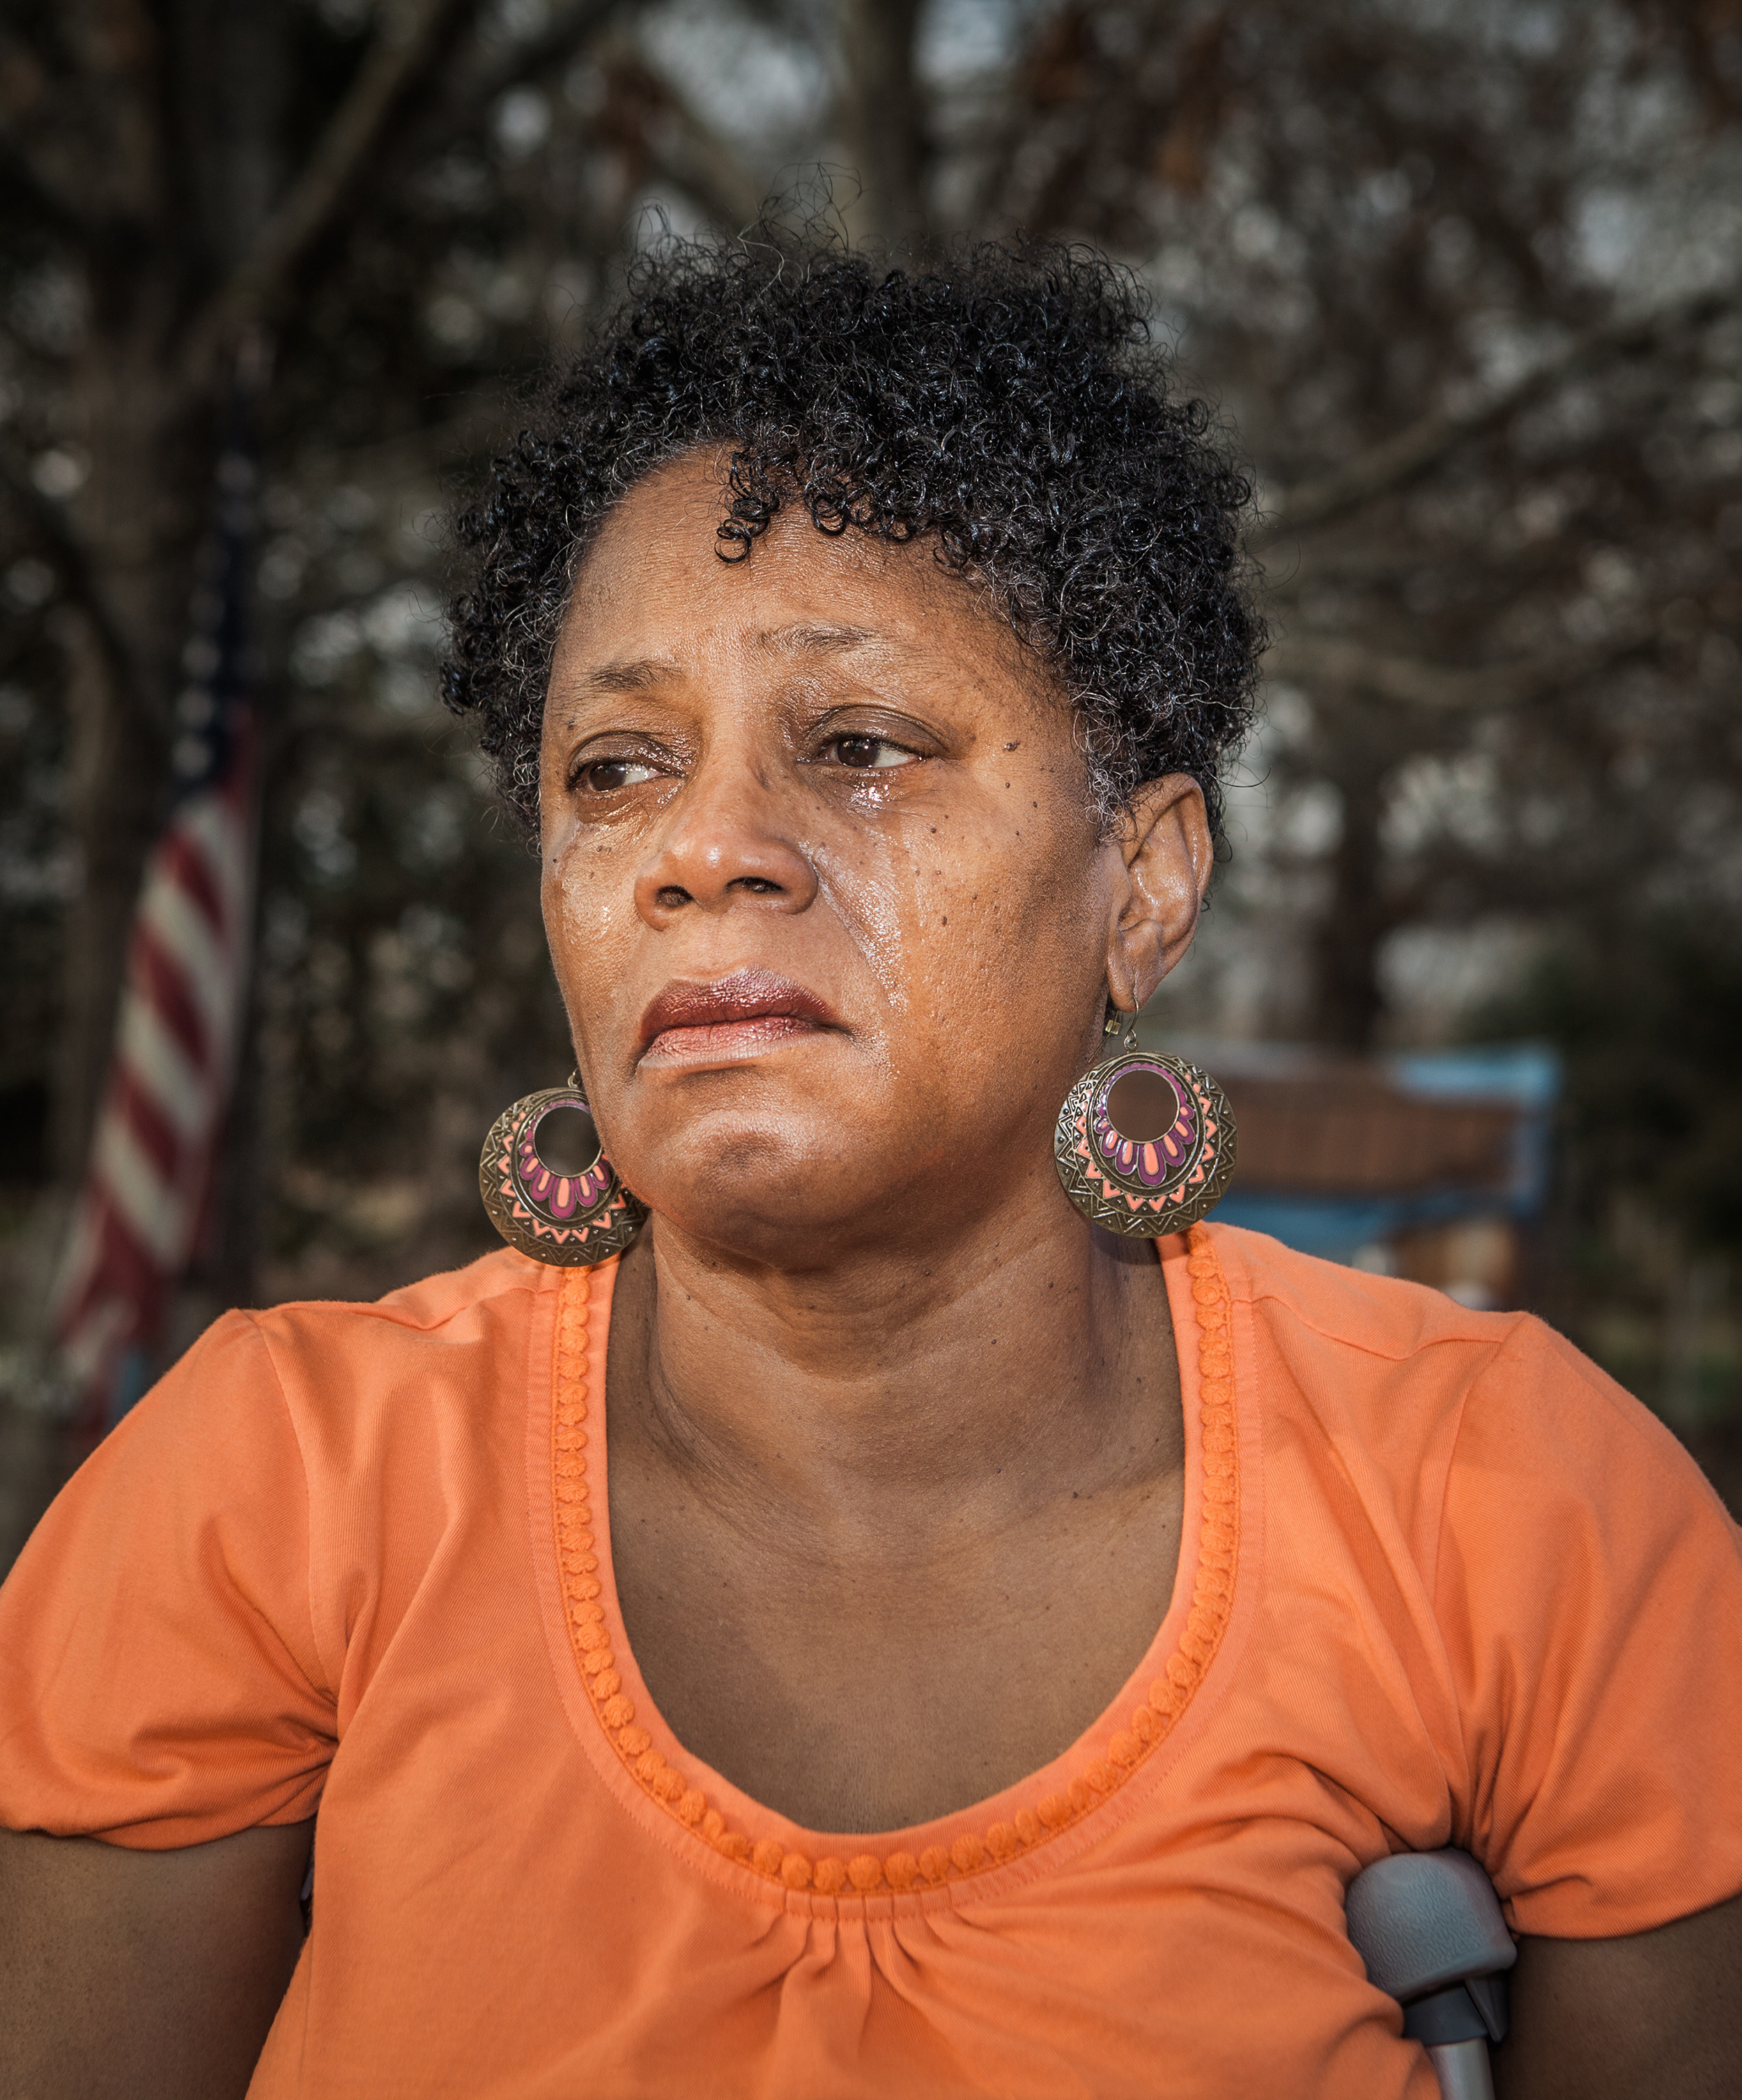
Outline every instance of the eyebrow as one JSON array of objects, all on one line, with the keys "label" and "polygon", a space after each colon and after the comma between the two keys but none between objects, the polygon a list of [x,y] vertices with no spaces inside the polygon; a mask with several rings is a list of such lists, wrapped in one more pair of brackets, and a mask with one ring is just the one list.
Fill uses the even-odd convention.
[{"label": "eyebrow", "polygon": [[760,632],[755,638],[757,647],[774,652],[792,655],[842,653],[871,644],[888,642],[889,638],[876,630],[845,624],[796,623],[783,628]]},{"label": "eyebrow", "polygon": [[646,690],[672,677],[681,675],[682,667],[671,659],[649,658],[611,663],[591,668],[578,683],[580,690],[588,693],[615,693]]},{"label": "eyebrow", "polygon": [[[782,628],[760,631],[752,639],[758,650],[785,655],[844,654],[868,645],[886,643],[889,638],[876,630],[845,624],[795,623]],[[684,666],[671,658],[652,657],[609,663],[593,668],[580,682],[582,690],[591,693],[617,693],[645,690],[683,673]]]}]

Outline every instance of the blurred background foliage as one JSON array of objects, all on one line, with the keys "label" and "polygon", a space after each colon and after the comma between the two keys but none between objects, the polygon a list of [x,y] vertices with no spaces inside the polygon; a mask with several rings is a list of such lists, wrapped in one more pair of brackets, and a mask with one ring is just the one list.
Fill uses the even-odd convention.
[{"label": "blurred background foliage", "polygon": [[1233,847],[1200,946],[1158,1003],[1182,1030],[1370,1049],[1508,1034],[1553,1040],[1568,1070],[1555,1211],[1533,1252],[1528,1296],[1666,1414],[1735,1493],[1742,1136],[1742,0],[60,0],[0,5],[0,1217],[4,1313],[0,1530],[14,1533],[54,1474],[40,1309],[107,1056],[127,916],[161,801],[194,553],[209,496],[229,346],[249,325],[271,340],[254,621],[268,737],[257,982],[210,1249],[178,1313],[178,1343],[227,1303],[377,1291],[492,1243],[475,1192],[476,1147],[501,1106],[571,1062],[539,931],[535,862],[492,808],[474,756],[433,692],[448,510],[515,426],[516,395],[580,338],[626,257],[664,230],[739,229],[771,192],[825,195],[849,236],[895,245],[1025,231],[1105,245],[1153,289],[1158,329],[1237,430],[1263,501],[1256,548],[1274,632],[1266,724],[1233,794]]}]

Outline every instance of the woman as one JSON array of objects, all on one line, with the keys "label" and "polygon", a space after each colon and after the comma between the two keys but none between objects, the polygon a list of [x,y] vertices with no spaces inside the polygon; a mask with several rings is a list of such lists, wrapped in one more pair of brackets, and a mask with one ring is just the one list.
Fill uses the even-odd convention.
[{"label": "woman", "polygon": [[[511,1112],[485,1152],[486,1196],[518,1246],[382,1301],[228,1315],[112,1436],[44,1522],[0,1600],[0,1823],[12,1965],[7,2091],[351,2094],[1431,2094],[1434,2076],[1346,1937],[1343,1890],[1387,1851],[1464,1844],[1488,1865],[1524,1941],[1502,2080],[1532,2096],[1737,2089],[1742,1573],[1736,1533],[1672,1439],[1552,1333],[1189,1220],[1228,1164],[1214,1088],[1156,1065],[1107,1131],[1108,1081],[1078,1086],[1189,945],[1213,864],[1218,774],[1244,726],[1260,634],[1242,596],[1235,531],[1246,492],[1150,351],[1129,282],[1086,255],[975,254],[919,278],[770,244],[655,259],[466,525],[478,571],[456,614],[449,684],[542,848],[545,925],[603,1155],[562,1154],[563,1090]],[[297,1911],[313,1836],[312,1930]]]}]

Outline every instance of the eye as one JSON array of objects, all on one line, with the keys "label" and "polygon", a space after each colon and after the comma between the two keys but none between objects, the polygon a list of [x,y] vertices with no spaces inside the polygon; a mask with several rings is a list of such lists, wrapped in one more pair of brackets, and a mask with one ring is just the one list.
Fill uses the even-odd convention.
[{"label": "eye", "polygon": [[643,783],[655,777],[655,769],[643,761],[626,757],[606,757],[593,760],[580,768],[576,783],[589,792],[602,795],[612,793],[627,787]]},{"label": "eye", "polygon": [[838,764],[856,770],[889,770],[914,763],[917,754],[889,740],[868,734],[850,734],[834,737],[825,748]]}]

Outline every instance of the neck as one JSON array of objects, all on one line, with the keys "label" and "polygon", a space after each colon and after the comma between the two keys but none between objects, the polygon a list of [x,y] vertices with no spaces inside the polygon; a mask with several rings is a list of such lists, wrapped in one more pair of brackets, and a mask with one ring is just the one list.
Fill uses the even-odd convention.
[{"label": "neck", "polygon": [[928,1551],[942,1531],[1021,1520],[1043,1504],[1170,1473],[1182,1460],[1177,1370],[1164,1286],[1153,1246],[1090,1229],[1051,1186],[936,1245],[799,1268],[734,1264],[657,1218],[621,1265],[611,1330],[613,1466],[632,1452],[681,1471],[690,1489],[717,1507],[809,1533],[837,1550]]}]

